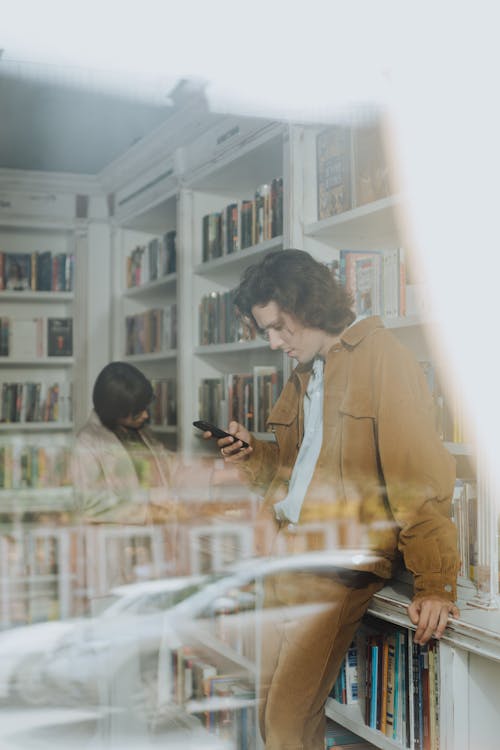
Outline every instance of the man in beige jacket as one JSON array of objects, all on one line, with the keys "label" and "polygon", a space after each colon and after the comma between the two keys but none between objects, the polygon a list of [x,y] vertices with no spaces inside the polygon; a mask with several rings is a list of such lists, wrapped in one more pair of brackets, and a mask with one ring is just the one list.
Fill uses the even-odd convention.
[{"label": "man in beige jacket", "polygon": [[[416,628],[415,641],[422,644],[443,634],[449,615],[459,616],[455,605],[458,558],[455,528],[449,517],[454,479],[454,464],[435,432],[431,400],[423,373],[410,352],[403,347],[376,316],[356,321],[349,297],[328,268],[301,250],[274,251],[244,272],[234,304],[268,340],[271,349],[279,349],[298,363],[268,419],[276,442],[259,441],[235,421],[228,426],[233,437],[217,441],[225,460],[238,466],[249,482],[263,493],[262,514],[272,522],[276,535],[289,537],[289,550],[301,524],[313,519],[335,526],[339,547],[346,547],[345,568],[317,573],[310,571],[281,576],[266,584],[268,601],[283,606],[322,603],[311,615],[297,620],[284,616],[262,648],[261,731],[268,750],[322,750],[324,746],[324,705],[344,656],[373,594],[392,576],[401,558],[414,577],[414,597],[408,612]],[[367,551],[360,564],[348,555],[354,539],[356,550]],[[243,449],[240,439],[251,444]]]}]

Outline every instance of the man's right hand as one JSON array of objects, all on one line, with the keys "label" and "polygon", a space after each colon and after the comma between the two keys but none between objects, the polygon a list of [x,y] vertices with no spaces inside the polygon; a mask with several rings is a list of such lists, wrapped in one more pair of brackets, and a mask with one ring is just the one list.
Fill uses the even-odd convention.
[{"label": "man's right hand", "polygon": [[[251,433],[244,427],[235,421],[229,423],[228,432],[235,437],[233,440],[228,437],[220,438],[217,442],[224,460],[229,463],[237,463],[248,460],[249,457],[253,450],[251,444],[252,440]],[[249,448],[242,448],[241,439],[249,444]]]}]

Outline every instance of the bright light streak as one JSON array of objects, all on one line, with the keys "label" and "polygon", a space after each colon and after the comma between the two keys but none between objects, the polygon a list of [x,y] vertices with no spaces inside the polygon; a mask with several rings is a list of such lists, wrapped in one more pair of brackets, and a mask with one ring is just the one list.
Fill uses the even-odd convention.
[{"label": "bright light streak", "polygon": [[495,464],[500,420],[497,342],[499,289],[498,210],[500,163],[500,118],[497,106],[499,58],[497,9],[492,2],[369,2],[342,0],[255,0],[238,3],[233,0],[143,0],[139,2],[113,0],[70,3],[64,0],[18,1],[2,4],[2,40],[8,58],[71,64],[97,69],[208,80],[207,94],[214,110],[312,120],[330,118],[354,102],[375,101],[389,105],[396,128],[400,162],[409,197],[408,233],[420,251],[428,275],[437,318],[436,328],[455,378],[463,383],[470,412],[475,416],[483,448]]}]

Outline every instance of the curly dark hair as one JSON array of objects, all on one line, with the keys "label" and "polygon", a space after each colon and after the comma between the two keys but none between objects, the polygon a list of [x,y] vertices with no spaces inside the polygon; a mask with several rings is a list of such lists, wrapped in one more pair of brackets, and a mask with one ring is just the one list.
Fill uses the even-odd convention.
[{"label": "curly dark hair", "polygon": [[103,368],[97,377],[93,389],[93,402],[94,408],[103,425],[112,430],[116,428],[119,419],[126,418],[132,415],[138,414],[149,406],[153,398],[153,390],[150,382],[142,372],[132,365],[125,362],[116,361],[110,363]]},{"label": "curly dark hair", "polygon": [[270,251],[260,262],[248,267],[243,273],[239,285],[235,291],[234,303],[241,315],[248,319],[257,327],[252,312],[253,305],[264,306],[273,301],[285,312],[293,315],[306,327],[317,328],[331,334],[339,334],[354,321],[355,315],[352,309],[353,302],[350,296],[336,278],[335,273],[322,263],[318,262],[307,252],[296,249]]}]

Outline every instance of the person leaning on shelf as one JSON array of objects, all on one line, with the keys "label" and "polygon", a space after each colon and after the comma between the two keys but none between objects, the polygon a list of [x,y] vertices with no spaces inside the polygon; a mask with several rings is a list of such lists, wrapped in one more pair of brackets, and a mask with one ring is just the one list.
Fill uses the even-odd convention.
[{"label": "person leaning on shelf", "polygon": [[[314,522],[329,533],[336,551],[346,550],[341,566],[316,572],[311,568],[269,578],[265,585],[268,609],[272,603],[281,614],[261,643],[260,727],[267,749],[290,748],[320,750],[324,748],[326,700],[347,650],[372,597],[393,575],[401,559],[414,577],[414,597],[408,613],[416,627],[415,642],[422,644],[443,634],[449,615],[458,616],[455,600],[458,562],[456,531],[449,517],[455,470],[453,460],[443,446],[434,428],[431,398],[421,369],[411,353],[385,328],[379,316],[355,320],[349,296],[330,271],[302,250],[276,250],[245,270],[234,298],[237,309],[266,337],[272,350],[280,350],[298,362],[267,420],[275,435],[275,442],[258,440],[236,421],[229,424],[230,436],[217,441],[225,461],[238,466],[246,480],[264,494],[261,513],[273,527],[274,551],[302,551],[301,525]],[[296,617],[297,609],[314,605],[308,616]],[[250,443],[243,449],[240,440]]]},{"label": "person leaning on shelf", "polygon": [[143,524],[175,519],[175,503],[172,496],[172,488],[175,469],[174,455],[165,449],[152,435],[146,426],[149,417],[148,408],[153,398],[153,388],[145,375],[132,365],[124,362],[110,362],[98,375],[93,388],[93,409],[85,425],[77,434],[72,459],[72,471],[78,511],[85,521],[99,523]]}]

